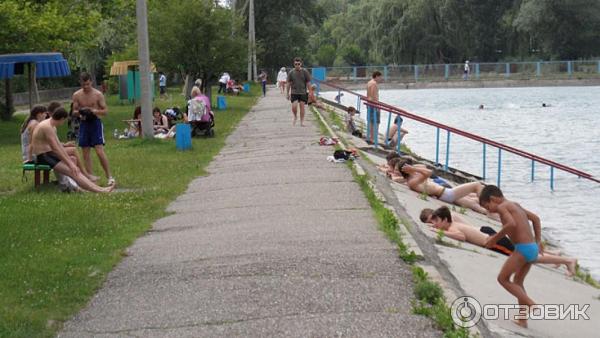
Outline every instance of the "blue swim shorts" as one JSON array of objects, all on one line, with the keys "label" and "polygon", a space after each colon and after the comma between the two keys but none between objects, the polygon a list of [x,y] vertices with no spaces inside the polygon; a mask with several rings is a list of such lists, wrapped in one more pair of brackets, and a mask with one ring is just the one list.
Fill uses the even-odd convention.
[{"label": "blue swim shorts", "polygon": [[98,145],[104,145],[105,143],[103,131],[103,125],[101,119],[95,119],[91,121],[81,121],[79,132],[79,146],[83,148],[88,147],[94,147]]},{"label": "blue swim shorts", "polygon": [[515,247],[515,251],[521,254],[525,259],[527,263],[531,263],[537,260],[539,249],[537,243],[533,242],[534,243],[519,243],[514,245]]},{"label": "blue swim shorts", "polygon": [[370,124],[373,120],[373,115],[375,112],[375,122],[376,124],[380,124],[381,115],[380,110],[370,106],[367,106],[367,118]]}]

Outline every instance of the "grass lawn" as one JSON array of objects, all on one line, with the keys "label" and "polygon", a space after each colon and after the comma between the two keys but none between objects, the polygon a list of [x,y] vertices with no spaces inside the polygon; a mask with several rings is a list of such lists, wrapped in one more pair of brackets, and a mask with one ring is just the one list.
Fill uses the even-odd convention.
[{"label": "grass lawn", "polygon": [[[111,131],[126,127],[121,120],[131,118],[134,109],[133,105],[121,105],[115,96],[108,97],[109,115],[104,119],[106,148],[112,172],[117,181],[117,186],[126,190],[106,195],[86,193],[62,194],[53,186],[44,187],[37,193],[33,188],[33,174],[29,172],[29,182],[22,183],[21,158],[19,128],[25,116],[18,116],[8,122],[0,121],[0,337],[52,337],[59,330],[63,322],[82,308],[102,284],[108,272],[118,263],[127,247],[138,237],[149,229],[154,220],[166,215],[165,209],[169,202],[182,193],[193,178],[205,174],[205,168],[224,145],[225,139],[254,104],[260,92],[260,86],[252,86],[251,93],[238,97],[227,96],[227,111],[216,111],[215,138],[194,138],[192,151],[176,152],[175,140],[115,140]],[[177,90],[173,89],[169,100],[154,100],[161,109],[175,105],[184,108],[185,102]],[[92,151],[95,175],[104,176],[96,156]],[[59,137],[64,141],[66,128],[59,130]],[[105,184],[105,177],[99,183]]]}]

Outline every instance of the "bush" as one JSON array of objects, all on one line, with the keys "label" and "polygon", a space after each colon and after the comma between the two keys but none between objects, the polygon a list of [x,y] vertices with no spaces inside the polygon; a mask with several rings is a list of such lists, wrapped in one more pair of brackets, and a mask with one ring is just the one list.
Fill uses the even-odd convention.
[{"label": "bush", "polygon": [[435,304],[437,300],[443,298],[443,291],[439,285],[429,280],[425,280],[420,282],[415,285],[415,290],[414,290],[416,298],[420,300],[424,301],[431,305]]}]

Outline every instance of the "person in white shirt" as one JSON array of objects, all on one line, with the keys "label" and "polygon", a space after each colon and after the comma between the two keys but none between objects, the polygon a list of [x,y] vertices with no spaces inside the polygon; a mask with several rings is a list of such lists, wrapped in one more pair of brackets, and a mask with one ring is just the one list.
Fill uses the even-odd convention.
[{"label": "person in white shirt", "polygon": [[286,68],[284,67],[282,67],[278,73],[277,78],[277,84],[279,87],[282,95],[283,94],[285,93],[285,87],[287,79],[288,73],[287,75]]},{"label": "person in white shirt", "polygon": [[225,95],[226,94],[227,84],[230,79],[230,77],[228,73],[226,72],[224,72],[220,78],[219,81],[219,89],[218,91],[219,95],[222,91]]},{"label": "person in white shirt", "polygon": [[159,72],[159,82],[160,96],[161,98],[165,98],[166,96],[166,88],[167,78],[166,76],[163,72]]}]

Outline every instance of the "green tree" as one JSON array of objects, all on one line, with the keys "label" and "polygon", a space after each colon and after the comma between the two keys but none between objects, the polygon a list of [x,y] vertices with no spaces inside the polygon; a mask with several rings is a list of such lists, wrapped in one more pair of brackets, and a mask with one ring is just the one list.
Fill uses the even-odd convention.
[{"label": "green tree", "polygon": [[365,61],[364,55],[361,49],[356,45],[347,45],[342,48],[341,55],[342,57],[347,64],[354,66],[360,65],[364,65]]},{"label": "green tree", "polygon": [[161,69],[171,72],[179,72],[192,78],[201,78],[205,87],[214,79],[216,74],[226,71],[239,75],[245,67],[247,43],[241,32],[241,19],[230,10],[216,5],[212,0],[157,0],[150,3],[149,24],[150,50],[152,59]]},{"label": "green tree", "polygon": [[[62,52],[72,65],[75,65],[74,59],[77,49],[90,44],[95,35],[95,28],[100,21],[100,14],[92,8],[85,2],[73,1],[71,7],[67,7],[64,1],[52,0],[41,2],[29,2],[14,0],[2,0],[0,4],[0,22],[2,22],[2,29],[0,29],[0,54],[11,53],[36,52],[48,52],[55,51]],[[6,80],[4,88],[6,102],[2,117],[4,119],[10,119],[14,110],[12,103],[12,96],[10,82]],[[79,13],[86,13],[85,17]]]},{"label": "green tree", "polygon": [[[311,64],[315,58],[310,52],[309,45],[309,38],[315,30],[318,30],[324,18],[324,9],[318,5],[317,0],[300,0],[292,1],[270,0],[255,1],[255,20],[257,47],[257,60],[259,68],[272,69],[278,69],[282,66],[290,66],[294,57],[298,56],[304,59],[305,64]],[[237,0],[238,12],[247,20],[247,11],[243,9],[246,1]]]},{"label": "green tree", "polygon": [[543,56],[548,58],[571,59],[594,56],[600,53],[600,14],[600,2],[596,0],[571,0],[567,1],[551,0],[524,0],[520,8],[518,15],[514,21],[514,25],[518,31],[528,35],[533,47],[539,47]]},{"label": "green tree", "polygon": [[333,66],[336,56],[336,49],[333,45],[329,44],[325,44],[320,47],[319,48],[315,56],[316,60],[320,66]]}]

